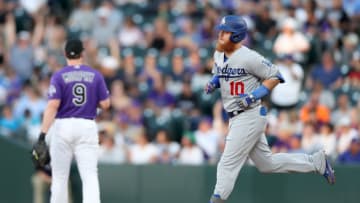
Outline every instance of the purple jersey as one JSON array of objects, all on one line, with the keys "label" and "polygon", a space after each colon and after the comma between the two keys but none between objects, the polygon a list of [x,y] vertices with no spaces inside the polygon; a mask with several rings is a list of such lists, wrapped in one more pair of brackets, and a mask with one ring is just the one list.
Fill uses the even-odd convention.
[{"label": "purple jersey", "polygon": [[77,66],[66,66],[52,75],[48,96],[48,99],[60,99],[61,102],[57,113],[56,118],[68,118],[72,117],[76,118],[95,119],[97,107],[100,101],[107,99],[109,96],[109,92],[106,86],[103,76],[97,71],[85,65],[81,65]]}]

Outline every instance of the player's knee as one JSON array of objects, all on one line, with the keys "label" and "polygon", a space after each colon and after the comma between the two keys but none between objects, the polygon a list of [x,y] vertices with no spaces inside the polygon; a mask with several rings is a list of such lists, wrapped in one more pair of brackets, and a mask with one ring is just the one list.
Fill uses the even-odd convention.
[{"label": "player's knee", "polygon": [[271,173],[272,171],[272,169],[268,167],[259,167],[257,168],[259,172],[264,173]]},{"label": "player's knee", "polygon": [[275,166],[274,165],[270,163],[265,163],[267,164],[263,164],[259,166],[257,166],[257,169],[260,171],[258,172],[265,173],[270,173],[274,171],[275,170]]}]

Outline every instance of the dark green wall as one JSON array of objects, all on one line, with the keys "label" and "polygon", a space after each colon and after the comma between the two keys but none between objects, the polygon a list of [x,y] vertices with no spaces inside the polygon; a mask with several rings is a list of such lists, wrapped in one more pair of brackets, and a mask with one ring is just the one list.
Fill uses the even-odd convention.
[{"label": "dark green wall", "polygon": [[[157,165],[143,166],[121,165],[100,165],[99,170],[102,202],[107,203],[199,203],[207,203],[215,183],[216,167],[210,166],[193,167],[189,166],[169,166]],[[336,166],[337,182],[335,186],[328,185],[323,177],[315,174],[260,174],[254,167],[247,167],[243,168],[228,203],[359,203],[360,175],[360,166]],[[32,195],[30,177],[33,171],[29,156],[29,150],[3,139],[0,139],[1,164],[0,175],[0,203],[27,203],[32,201]],[[75,169],[71,176],[75,203],[81,202],[81,182]]]},{"label": "dark green wall", "polygon": [[31,182],[30,178],[33,172],[34,172],[30,158],[30,149],[27,149],[24,147],[2,138],[0,140],[0,203],[27,203],[32,201],[32,193]]}]

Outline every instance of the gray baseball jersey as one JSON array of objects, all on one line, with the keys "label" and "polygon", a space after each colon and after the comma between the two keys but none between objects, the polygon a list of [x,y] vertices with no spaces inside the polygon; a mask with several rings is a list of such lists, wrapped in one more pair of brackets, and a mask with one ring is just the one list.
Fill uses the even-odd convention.
[{"label": "gray baseball jersey", "polygon": [[[276,66],[256,52],[247,48],[246,46],[242,46],[231,55],[231,57],[224,61],[224,53],[216,51],[214,54],[214,61],[213,74],[219,75],[220,81],[222,99],[224,107],[227,112],[231,112],[237,110],[241,110],[238,104],[239,98],[239,94],[248,94],[260,86],[263,80],[273,78],[281,78],[280,74]],[[260,100],[251,105],[251,108],[260,105]]]},{"label": "gray baseball jersey", "polygon": [[[260,99],[248,109],[236,116],[231,118],[229,122],[229,131],[226,137],[226,142],[225,147],[217,168],[217,180],[213,194],[219,195],[224,201],[228,198],[234,186],[235,182],[240,170],[247,159],[250,158],[259,170],[263,172],[281,173],[288,172],[308,172],[317,171],[318,165],[320,158],[314,158],[313,156],[304,154],[287,154],[281,153],[277,154],[273,154],[268,146],[264,132],[266,124],[266,110],[260,106]],[[238,104],[239,94],[248,94],[260,86],[265,79],[278,78],[282,83],[283,80],[276,66],[254,51],[242,46],[231,55],[228,59],[224,60],[224,53],[215,52],[214,56],[215,62],[213,73],[219,76],[220,86],[223,103],[225,110],[229,112],[237,110],[241,110]]]},{"label": "gray baseball jersey", "polygon": [[52,76],[48,96],[49,99],[61,99],[61,104],[57,112],[56,118],[68,118],[72,117],[77,118],[94,119],[96,115],[96,109],[99,102],[109,97],[109,92],[107,89],[103,76],[97,71],[85,65],[81,65],[79,66],[67,66],[63,68]]}]

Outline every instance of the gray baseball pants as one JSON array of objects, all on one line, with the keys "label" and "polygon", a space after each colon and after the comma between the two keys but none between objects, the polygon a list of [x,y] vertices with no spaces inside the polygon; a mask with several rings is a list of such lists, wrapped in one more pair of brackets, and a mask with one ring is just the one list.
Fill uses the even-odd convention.
[{"label": "gray baseball pants", "polygon": [[229,128],[229,132],[226,138],[225,148],[217,167],[217,180],[214,193],[220,195],[221,199],[226,200],[232,191],[236,180],[242,167],[247,159],[250,158],[260,172],[269,173],[279,173],[298,172],[303,173],[316,171],[311,155],[303,154],[272,153],[268,145],[264,132],[266,125],[266,115],[260,115],[260,107],[255,107],[244,112],[230,119]]}]

